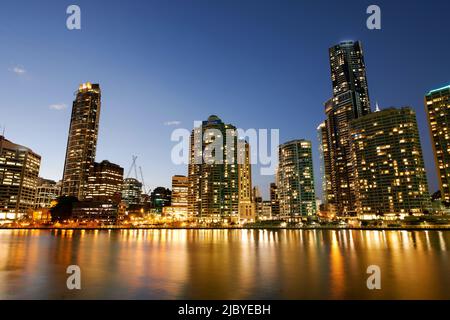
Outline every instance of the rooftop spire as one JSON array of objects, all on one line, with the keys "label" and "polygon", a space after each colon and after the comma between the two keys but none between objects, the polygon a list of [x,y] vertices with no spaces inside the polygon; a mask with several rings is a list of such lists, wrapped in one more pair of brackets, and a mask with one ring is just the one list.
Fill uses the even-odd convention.
[{"label": "rooftop spire", "polygon": [[376,103],[375,112],[379,112],[380,110],[378,103],[377,101]]}]

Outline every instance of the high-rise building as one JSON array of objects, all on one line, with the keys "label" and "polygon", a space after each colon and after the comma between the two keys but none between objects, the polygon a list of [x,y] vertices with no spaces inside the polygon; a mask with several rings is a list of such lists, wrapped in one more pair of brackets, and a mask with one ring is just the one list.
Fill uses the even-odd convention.
[{"label": "high-rise building", "polygon": [[230,124],[223,123],[221,119],[214,115],[212,115],[199,126],[193,129],[191,136],[189,167],[188,210],[189,214],[201,220],[205,220],[238,219],[239,189],[237,158],[237,135],[236,128]]},{"label": "high-rise building", "polygon": [[352,151],[355,176],[356,206],[358,214],[412,213],[423,212],[429,208],[430,202],[428,188],[415,112],[410,107],[384,109],[354,120],[351,123]]},{"label": "high-rise building", "polygon": [[278,188],[276,183],[271,183],[270,186],[270,194],[271,210],[271,214],[274,216],[278,216],[280,213],[279,201]]},{"label": "high-rise building", "polygon": [[287,142],[279,146],[279,166],[278,170],[279,180],[278,191],[279,189],[280,213],[282,217],[293,217],[310,216],[316,214],[316,205],[312,156],[311,142],[306,140],[301,139]]},{"label": "high-rise building", "polygon": [[119,203],[121,199],[121,195],[123,180],[124,169],[118,165],[105,160],[99,163],[95,162],[88,179],[88,188],[86,193],[85,200],[104,202],[107,202],[111,200],[116,203]]},{"label": "high-rise building", "polygon": [[330,64],[333,93],[333,97],[325,103],[326,120],[323,127],[318,127],[321,132],[322,148],[321,152],[324,164],[324,190],[327,198],[326,203],[329,208],[341,215],[355,214],[355,193],[353,177],[354,173],[352,166],[349,123],[353,120],[371,113],[363,51],[360,42],[347,41],[334,46],[329,49]]},{"label": "high-rise building", "polygon": [[34,208],[38,209],[41,208],[50,208],[53,202],[59,197],[61,189],[61,182],[57,182],[48,179],[38,178],[34,203]]},{"label": "high-rise building", "polygon": [[123,180],[122,189],[121,194],[122,192],[122,199],[126,204],[128,206],[133,205],[140,204],[141,201],[142,183],[137,180],[138,179],[132,178],[127,178]]},{"label": "high-rise building", "polygon": [[329,146],[327,126],[327,122],[326,120],[317,127],[319,145],[320,165],[320,169],[322,181],[322,203],[330,207],[333,202],[334,196],[333,189],[331,181],[331,162]]},{"label": "high-rise building", "polygon": [[350,91],[354,93],[351,97],[352,100],[353,112],[356,118],[370,113],[370,105],[367,80],[366,75],[366,71],[362,46],[360,41],[344,41],[330,48],[329,52],[332,84],[333,88],[333,97],[337,97],[344,93]]},{"label": "high-rise building", "polygon": [[62,195],[75,196],[80,200],[84,200],[88,189],[88,178],[94,166],[98,133],[99,120],[101,107],[101,94],[99,85],[87,82],[79,86],[75,99],[73,103],[64,167],[62,190]]},{"label": "high-rise building", "polygon": [[188,177],[181,175],[176,175],[172,177],[172,191],[171,202],[172,210],[175,214],[180,215],[187,215],[188,211],[188,190],[189,182]]},{"label": "high-rise building", "polygon": [[[329,161],[328,166],[324,166],[325,170],[324,177],[328,179],[325,183],[327,188],[329,188],[327,197],[331,208],[341,215],[351,214],[355,212],[354,202],[355,200],[355,194],[353,180],[353,172],[351,154],[351,150],[349,124],[355,118],[353,113],[352,92],[349,91],[337,97],[329,100],[325,105],[325,111],[327,116],[326,125],[326,136],[327,140],[323,140],[324,145],[323,148],[324,158]],[[328,150],[328,154],[325,154],[326,150]]]},{"label": "high-rise building", "polygon": [[252,200],[252,177],[251,172],[250,149],[250,145],[247,141],[243,140],[238,140],[238,171],[239,193],[239,219],[244,222],[250,222],[255,220],[255,205]]},{"label": "high-rise building", "polygon": [[443,201],[450,202],[450,85],[430,91],[425,97],[425,105],[427,113],[435,160],[441,195]]},{"label": "high-rise building", "polygon": [[0,136],[0,221],[12,221],[18,219],[27,214],[28,209],[32,209],[34,205],[37,181],[40,167],[41,157],[28,148],[14,143]]}]

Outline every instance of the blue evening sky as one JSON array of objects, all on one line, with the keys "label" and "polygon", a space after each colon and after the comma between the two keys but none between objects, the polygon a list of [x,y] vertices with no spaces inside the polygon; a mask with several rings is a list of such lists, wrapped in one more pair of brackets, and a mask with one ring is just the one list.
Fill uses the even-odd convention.
[{"label": "blue evening sky", "polygon": [[[97,160],[107,159],[124,167],[127,173],[133,154],[138,156],[138,164],[143,168],[146,184],[152,188],[160,185],[170,187],[171,175],[188,173],[186,167],[171,164],[170,153],[175,143],[170,140],[171,132],[178,127],[192,129],[193,121],[206,119],[210,114],[217,114],[226,122],[241,128],[279,128],[281,142],[297,138],[313,140],[317,192],[320,184],[318,148],[316,127],[324,118],[323,103],[332,95],[327,48],[343,40],[362,40],[365,53],[370,96],[373,106],[377,100],[381,107],[410,105],[417,111],[431,193],[438,189],[423,100],[424,94],[430,90],[450,83],[449,0],[407,1],[367,1],[363,0],[331,1],[281,0],[277,1],[223,0],[91,1],[80,0],[38,1],[3,1],[0,5],[0,85],[2,96],[0,103],[0,126],[6,125],[6,138],[29,147],[42,156],[41,176],[57,180],[62,176],[72,100],[79,84],[86,81],[100,84],[102,91],[102,107]],[[66,7],[71,4],[80,5],[82,13],[82,30],[69,31],[66,27]],[[366,29],[366,7],[371,4],[380,5],[382,12],[382,29],[374,31]],[[254,167],[254,182],[267,198],[268,184],[274,180],[272,176],[261,177]],[[164,125],[171,121],[180,121],[179,125]]]}]

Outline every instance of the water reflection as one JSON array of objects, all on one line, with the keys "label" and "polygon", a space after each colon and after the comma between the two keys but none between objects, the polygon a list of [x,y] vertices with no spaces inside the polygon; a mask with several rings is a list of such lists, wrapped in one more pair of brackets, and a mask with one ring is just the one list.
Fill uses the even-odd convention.
[{"label": "water reflection", "polygon": [[[82,230],[0,230],[0,299],[47,299],[228,299],[450,299],[450,282],[448,256],[450,233],[443,231],[422,231],[300,230],[120,230],[113,231]],[[73,264],[80,265],[82,273],[82,291],[69,291],[66,287],[66,267]],[[382,272],[382,290],[369,291],[366,286],[366,268],[371,264],[380,265]]]}]

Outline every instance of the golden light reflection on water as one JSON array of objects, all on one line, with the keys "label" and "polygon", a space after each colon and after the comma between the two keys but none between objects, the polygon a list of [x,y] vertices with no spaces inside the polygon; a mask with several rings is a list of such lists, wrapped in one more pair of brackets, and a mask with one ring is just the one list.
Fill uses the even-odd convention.
[{"label": "golden light reflection on water", "polygon": [[[448,259],[450,232],[436,231],[289,230],[163,230],[118,230],[114,231],[84,230],[0,230],[0,298],[77,299],[175,299],[179,298],[198,299],[425,299],[431,298],[450,299],[450,283]],[[73,264],[80,265],[82,273],[82,291],[70,291],[66,289],[66,267]],[[367,267],[374,264],[380,266],[382,271],[382,291],[371,291],[366,288]]]}]

